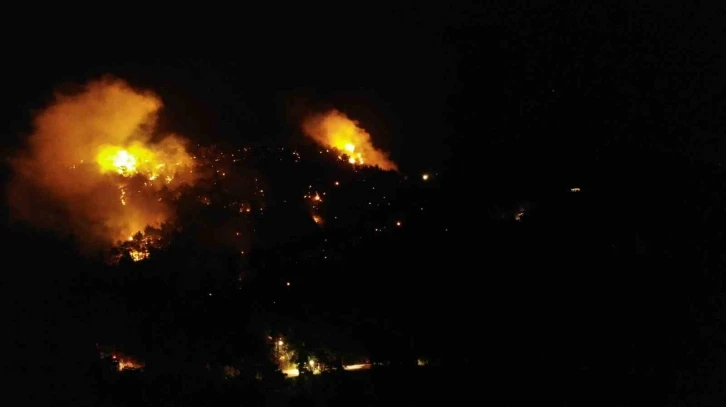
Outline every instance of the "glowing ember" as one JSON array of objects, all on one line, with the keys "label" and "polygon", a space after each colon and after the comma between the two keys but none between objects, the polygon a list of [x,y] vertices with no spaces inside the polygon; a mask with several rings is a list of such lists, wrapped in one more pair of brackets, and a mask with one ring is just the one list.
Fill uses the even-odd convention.
[{"label": "glowing ember", "polygon": [[321,217],[317,215],[313,215],[312,217],[314,222],[317,224],[322,224],[322,219]]},{"label": "glowing ember", "polygon": [[576,188],[571,188],[570,191],[573,192],[579,192],[582,190],[578,187],[574,187]]},{"label": "glowing ember", "polygon": [[117,263],[126,254],[135,262],[144,260],[150,257],[151,249],[158,249],[163,246],[164,240],[162,237],[160,229],[150,228],[145,228],[146,235],[139,232],[120,243],[112,252],[110,256],[107,260],[111,263]]},{"label": "glowing ember", "polygon": [[518,222],[522,220],[525,214],[525,210],[522,208],[521,208],[515,213],[514,217],[515,221],[519,221]]},{"label": "glowing ember", "polygon": [[144,364],[129,357],[121,356],[123,357],[114,357],[118,362],[117,367],[118,371],[131,370],[141,370],[144,368]]},{"label": "glowing ember", "polygon": [[290,369],[286,369],[282,370],[282,374],[283,373],[288,377],[295,377],[299,376],[299,370],[296,368],[288,368]]},{"label": "glowing ember", "polygon": [[288,377],[297,377],[300,373],[295,363],[296,354],[281,338],[275,342],[275,347],[273,353],[273,357],[280,370]]},{"label": "glowing ember", "polygon": [[120,353],[116,351],[112,353],[106,353],[106,351],[99,349],[101,357],[105,359],[110,356],[111,361],[115,366],[116,370],[120,372],[127,370],[142,370],[145,366],[145,364],[137,359]]},{"label": "glowing ember", "polygon": [[423,174],[422,177],[423,180],[426,181],[429,179],[429,175],[427,174]]},{"label": "glowing ember", "polygon": [[232,366],[225,365],[223,368],[223,373],[226,378],[234,378],[240,375],[240,370]]},{"label": "glowing ember", "polygon": [[345,365],[343,367],[344,370],[363,370],[370,369],[372,364],[364,363],[363,364],[359,364]]},{"label": "glowing ember", "polygon": [[147,251],[141,251],[133,250],[129,252],[129,253],[131,257],[134,261],[138,261],[143,260],[149,257],[150,253]]},{"label": "glowing ember", "polygon": [[347,156],[348,162],[352,164],[376,166],[384,170],[392,170],[397,171],[397,165],[391,161],[385,153],[375,148],[372,143],[370,134],[360,127],[356,121],[352,120],[342,113],[336,110],[332,110],[326,113],[312,115],[305,119],[302,126],[304,133],[323,147],[337,150],[340,158]]}]

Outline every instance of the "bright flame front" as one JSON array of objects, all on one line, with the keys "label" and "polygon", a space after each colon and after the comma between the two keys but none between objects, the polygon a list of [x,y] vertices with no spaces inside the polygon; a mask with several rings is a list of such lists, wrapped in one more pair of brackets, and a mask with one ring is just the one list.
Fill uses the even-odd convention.
[{"label": "bright flame front", "polygon": [[[194,182],[194,160],[187,154],[184,140],[174,135],[159,136],[153,132],[158,112],[162,106],[161,100],[150,92],[137,90],[120,80],[105,78],[87,83],[78,93],[58,94],[54,102],[38,113],[34,119],[34,131],[29,138],[27,150],[19,153],[12,161],[14,176],[8,196],[15,215],[37,223],[41,227],[51,227],[64,233],[71,232],[86,246],[95,250],[100,246],[107,248],[148,226],[158,226],[169,219],[172,212],[167,200],[159,194],[166,190],[166,197],[171,197],[170,191],[184,184]],[[133,258],[143,259],[144,253],[132,253]],[[43,194],[44,200],[37,200],[38,194]]]},{"label": "bright flame front", "polygon": [[309,116],[304,120],[302,125],[304,133],[323,147],[336,150],[341,160],[347,158],[348,162],[355,165],[368,165],[378,167],[384,170],[391,170],[398,171],[395,163],[389,159],[386,153],[374,147],[369,133],[359,126],[358,122],[351,119],[341,112],[336,110],[332,110],[322,114],[314,114]]}]

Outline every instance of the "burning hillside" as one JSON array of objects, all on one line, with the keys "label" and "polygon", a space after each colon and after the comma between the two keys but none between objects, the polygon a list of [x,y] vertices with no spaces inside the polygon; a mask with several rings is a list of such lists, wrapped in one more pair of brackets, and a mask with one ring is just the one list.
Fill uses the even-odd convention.
[{"label": "burning hillside", "polygon": [[344,159],[355,165],[365,165],[378,167],[384,170],[398,171],[397,165],[389,159],[387,154],[373,146],[370,134],[361,127],[359,123],[349,118],[343,113],[337,110],[332,110],[325,113],[309,115],[303,122],[303,130],[306,135],[325,148],[335,150],[338,154],[340,159]]},{"label": "burning hillside", "polygon": [[80,91],[72,94],[56,94],[54,101],[36,115],[27,148],[12,160],[15,175],[10,186],[8,199],[15,215],[43,227],[50,227],[64,233],[69,232],[80,238],[86,247],[105,247],[130,238],[148,225],[157,226],[168,220],[172,212],[169,204],[170,192],[194,180],[194,160],[187,152],[184,139],[174,135],[154,135],[156,117],[162,106],[161,100],[152,93],[136,90],[121,80],[105,78],[87,83]]},{"label": "burning hillside", "polygon": [[[195,247],[244,255],[253,246],[272,245],[288,236],[301,236],[324,227],[343,227],[369,211],[390,206],[395,188],[370,189],[373,173],[383,174],[378,169],[397,171],[397,166],[386,153],[374,147],[369,133],[356,122],[337,110],[309,116],[302,123],[303,131],[331,154],[298,148],[248,146],[243,148],[218,148],[214,146],[189,145],[185,139],[173,134],[157,134],[155,124],[162,102],[155,94],[133,88],[122,80],[105,78],[85,84],[78,92],[56,94],[53,102],[37,113],[27,147],[12,159],[14,174],[8,196],[15,217],[77,238],[85,249],[110,249],[110,261],[115,263],[125,256],[134,261],[145,260],[154,251],[166,246],[170,236],[183,229],[186,240],[193,239]],[[306,209],[296,204],[303,197]],[[398,178],[393,171],[388,176]]]}]

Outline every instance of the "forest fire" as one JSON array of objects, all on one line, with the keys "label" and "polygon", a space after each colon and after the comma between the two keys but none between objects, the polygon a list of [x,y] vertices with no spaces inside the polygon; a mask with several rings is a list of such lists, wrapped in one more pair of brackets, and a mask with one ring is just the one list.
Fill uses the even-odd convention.
[{"label": "forest fire", "polygon": [[117,349],[109,348],[105,346],[102,347],[98,345],[97,346],[101,359],[105,360],[113,364],[118,372],[136,370],[143,370],[145,366],[145,363],[134,357],[124,354]]},{"label": "forest fire", "polygon": [[274,360],[281,372],[289,377],[295,377],[299,375],[299,371],[295,362],[297,356],[295,351],[292,349],[287,341],[280,338],[274,342],[273,355]]},{"label": "forest fire", "polygon": [[344,364],[343,369],[348,371],[357,370],[366,370],[371,368],[371,364],[367,363],[358,363],[360,364],[345,365]]},{"label": "forest fire", "polygon": [[[88,254],[104,252],[109,263],[117,264],[123,259],[135,262],[143,261],[168,244],[170,235],[200,213],[195,207],[196,202],[209,208],[202,212],[234,210],[234,221],[219,224],[219,235],[234,236],[230,243],[237,252],[244,251],[254,230],[251,219],[265,214],[266,189],[256,177],[247,178],[235,169],[243,166],[245,173],[254,170],[255,163],[271,159],[281,161],[284,156],[301,163],[300,154],[295,150],[290,158],[284,148],[274,149],[241,148],[234,151],[196,145],[192,154],[185,139],[175,135],[156,134],[154,128],[162,103],[155,94],[133,88],[121,80],[104,78],[85,84],[72,94],[58,94],[53,102],[36,115],[27,149],[17,154],[12,161],[14,174],[10,187],[9,200],[15,216],[32,221],[38,226],[74,236]],[[349,161],[355,166],[366,166],[387,170],[397,170],[396,164],[382,151],[373,146],[370,134],[340,111],[333,110],[326,113],[310,116],[302,123],[305,133],[341,160]],[[321,205],[329,205],[329,194],[310,185],[305,197],[312,221],[321,228],[339,218],[328,214]],[[341,181],[333,181],[332,185],[339,188]],[[210,232],[210,240],[218,237]]]},{"label": "forest fire", "polygon": [[[56,94],[54,102],[38,113],[34,120],[34,132],[29,136],[28,148],[13,158],[14,177],[10,185],[9,201],[16,217],[32,221],[42,227],[50,227],[63,232],[71,231],[88,248],[109,247],[150,225],[157,227],[169,219],[172,211],[167,198],[160,195],[194,181],[194,159],[187,154],[184,139],[174,135],[159,136],[153,132],[158,111],[162,108],[162,101],[151,93],[134,89],[121,80],[105,78],[87,83],[76,92],[69,94]],[[139,251],[132,257],[140,259],[146,255]]]},{"label": "forest fire", "polygon": [[[96,157],[96,161],[102,174],[116,173],[124,177],[129,177],[141,175],[152,182],[162,176],[162,180],[167,184],[172,183],[177,173],[188,169],[184,172],[192,173],[193,159],[185,154],[183,144],[173,138],[168,138],[163,144],[155,146],[153,149],[138,143],[133,144],[126,148],[108,145],[101,147]],[[168,151],[178,151],[176,156]]]},{"label": "forest fire", "polygon": [[130,357],[124,356],[114,356],[114,358],[117,362],[117,367],[118,371],[131,370],[141,370],[144,368],[144,364]]},{"label": "forest fire", "polygon": [[150,253],[147,251],[131,250],[129,253],[132,259],[132,260],[137,261],[143,260],[149,257]]},{"label": "forest fire", "polygon": [[358,125],[359,123],[349,118],[343,113],[337,110],[332,110],[322,114],[314,114],[307,117],[303,122],[302,127],[305,134],[323,147],[335,150],[339,155],[339,159],[344,159],[354,165],[365,165],[378,167],[384,170],[390,170],[397,171],[397,165],[389,159],[387,154],[373,146],[370,134]]}]

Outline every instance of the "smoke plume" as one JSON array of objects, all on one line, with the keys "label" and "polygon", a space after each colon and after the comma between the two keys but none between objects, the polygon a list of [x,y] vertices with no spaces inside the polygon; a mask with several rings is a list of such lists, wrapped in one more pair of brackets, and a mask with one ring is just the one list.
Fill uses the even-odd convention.
[{"label": "smoke plume", "polygon": [[13,174],[7,193],[12,215],[29,221],[37,226],[75,235],[85,246],[108,247],[144,229],[147,225],[156,226],[170,219],[172,190],[194,180],[193,159],[186,152],[184,139],[174,135],[154,137],[155,120],[163,102],[153,93],[134,89],[120,79],[105,78],[86,83],[80,91],[72,94],[56,94],[53,102],[36,114],[26,148],[11,158]]},{"label": "smoke plume", "polygon": [[390,170],[397,171],[397,165],[389,159],[386,153],[374,147],[369,133],[359,126],[358,122],[347,117],[344,113],[334,109],[323,113],[308,115],[303,121],[302,127],[305,134],[323,147],[336,150],[340,155],[338,157],[347,159],[351,164],[360,165],[376,166],[384,170]]}]

